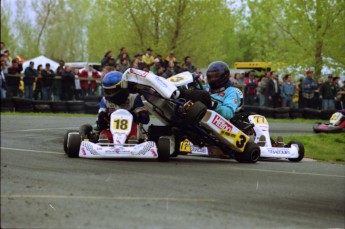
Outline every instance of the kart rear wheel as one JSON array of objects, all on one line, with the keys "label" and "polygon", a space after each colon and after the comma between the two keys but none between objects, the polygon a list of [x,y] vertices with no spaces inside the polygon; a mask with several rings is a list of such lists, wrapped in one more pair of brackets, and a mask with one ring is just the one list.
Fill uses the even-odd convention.
[{"label": "kart rear wheel", "polygon": [[79,157],[79,153],[81,142],[81,137],[79,133],[75,134],[73,133],[69,135],[67,146],[67,153],[68,157],[76,158]]},{"label": "kart rear wheel", "polygon": [[242,153],[238,152],[236,153],[235,158],[238,162],[243,163],[255,163],[259,160],[260,156],[260,149],[256,144],[252,142],[248,142],[246,146],[244,151]]},{"label": "kart rear wheel", "polygon": [[186,116],[185,118],[186,122],[192,124],[200,122],[203,117],[205,114],[207,110],[207,108],[202,102],[198,101],[191,106],[191,108],[186,111]]},{"label": "kart rear wheel", "polygon": [[64,136],[64,140],[63,145],[64,151],[67,155],[67,148],[68,138],[69,134],[75,132],[75,133],[79,133],[78,130],[67,130]]},{"label": "kart rear wheel", "polygon": [[299,154],[298,158],[288,158],[289,161],[293,162],[297,162],[301,161],[304,157],[304,146],[301,142],[297,141],[290,141],[287,145],[288,149],[292,145],[294,144],[298,146],[298,154]]},{"label": "kart rear wheel", "polygon": [[165,162],[169,161],[170,153],[170,139],[167,137],[164,136],[159,138],[157,147],[158,153],[158,160],[160,161]]}]

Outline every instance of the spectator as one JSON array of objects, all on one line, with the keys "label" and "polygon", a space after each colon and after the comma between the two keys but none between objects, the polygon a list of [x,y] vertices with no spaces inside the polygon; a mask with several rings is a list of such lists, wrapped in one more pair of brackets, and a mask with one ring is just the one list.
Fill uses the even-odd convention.
[{"label": "spectator", "polygon": [[3,72],[3,68],[4,68],[3,64],[0,64],[0,98],[6,98],[6,94],[7,88],[5,77]]},{"label": "spectator", "polygon": [[267,105],[270,107],[274,108],[278,107],[279,101],[279,97],[280,93],[279,89],[278,76],[277,74],[273,72],[271,75],[271,78],[268,80],[266,90]]},{"label": "spectator", "polygon": [[122,47],[120,50],[120,52],[116,59],[116,63],[121,64],[121,60],[126,59],[128,64],[132,63],[131,62],[131,60],[127,52],[125,47]]},{"label": "spectator", "polygon": [[73,69],[74,73],[75,79],[74,81],[75,85],[74,95],[76,100],[81,100],[83,96],[82,88],[81,87],[81,83],[78,77],[79,71],[78,67]]},{"label": "spectator", "polygon": [[165,67],[163,66],[159,66],[158,71],[157,69],[157,74],[155,74],[164,78],[167,78],[165,74]]},{"label": "spectator", "polygon": [[342,86],[337,93],[336,98],[336,109],[340,110],[341,109],[345,109],[345,82],[344,80]]},{"label": "spectator", "polygon": [[19,87],[21,79],[20,76],[22,69],[22,65],[20,64],[21,65],[17,64],[20,63],[17,58],[12,61],[12,65],[9,69],[8,67],[8,72],[9,76],[6,78],[7,86],[7,97],[19,96]]},{"label": "spectator", "polygon": [[75,75],[70,66],[66,66],[65,70],[63,71],[62,72],[61,87],[62,91],[61,89],[62,95],[61,93],[62,100],[68,101],[66,100],[72,100],[75,88]]},{"label": "spectator", "polygon": [[333,81],[333,77],[332,75],[328,75],[328,80],[322,84],[322,85],[320,88],[320,94],[322,98],[322,109],[325,110],[331,109],[335,109],[335,102],[334,100],[336,96],[337,90],[336,92],[336,87]]},{"label": "spectator", "polygon": [[116,61],[115,60],[113,57],[113,55],[112,51],[108,50],[105,54],[102,60],[101,59],[101,64],[102,68],[106,66],[115,66]]},{"label": "spectator", "polygon": [[34,88],[33,96],[35,100],[37,100],[42,99],[43,95],[42,97],[42,80],[41,75],[43,68],[42,64],[40,64],[39,66],[38,64],[37,70],[38,78],[37,76]]},{"label": "spectator", "polygon": [[242,87],[246,86],[245,85],[245,73],[241,73],[238,75],[237,82],[237,86]]},{"label": "spectator", "polygon": [[257,80],[255,80],[255,74],[254,72],[250,72],[249,74],[249,78],[245,80],[245,104],[250,105],[254,105],[254,103],[256,96],[256,88],[258,84]]},{"label": "spectator", "polygon": [[172,67],[168,65],[167,67],[166,65],[166,69],[164,73],[165,78],[168,78],[176,74],[174,73],[176,72],[174,72]]},{"label": "spectator", "polygon": [[156,76],[158,71],[158,70],[161,66],[160,60],[157,58],[155,59],[154,60],[154,64],[151,66],[150,71],[154,73]]},{"label": "spectator", "polygon": [[169,66],[173,68],[174,66],[174,64],[177,60],[175,56],[174,57],[174,53],[172,50],[166,58],[165,61],[165,66]]},{"label": "spectator", "polygon": [[50,69],[50,64],[46,62],[45,69],[41,71],[43,72],[41,73],[42,77],[42,99],[51,101],[52,99],[53,85],[53,81],[55,76],[54,72]]},{"label": "spectator", "polygon": [[6,51],[5,47],[5,43],[1,41],[0,44],[0,53],[3,54],[4,54],[5,50]]},{"label": "spectator", "polygon": [[184,63],[183,63],[182,67],[184,71],[188,71],[192,73],[194,73],[196,69],[194,65],[193,65],[191,61],[191,57],[190,56],[186,56],[184,59]]},{"label": "spectator", "polygon": [[146,54],[142,56],[142,59],[144,63],[150,67],[153,63],[155,58],[152,55],[152,51],[149,47],[148,49],[147,47]]},{"label": "spectator", "polygon": [[54,78],[56,79],[53,80],[53,91],[54,101],[60,101],[62,96],[62,87],[61,89],[62,81],[62,73],[64,70],[62,66],[61,65],[57,68],[56,72],[56,76],[59,76]]},{"label": "spectator", "polygon": [[95,95],[95,92],[97,84],[96,79],[102,78],[101,77],[98,72],[94,69],[92,64],[89,64],[87,69],[84,69],[77,75],[81,78],[88,78],[88,80],[81,80],[80,85],[81,85],[82,95],[85,96]]},{"label": "spectator", "polygon": [[60,66],[63,71],[65,67],[65,62],[62,58],[59,62],[59,66]]},{"label": "spectator", "polygon": [[286,74],[284,77],[284,83],[282,84],[281,91],[283,101],[282,105],[284,106],[282,107],[288,107],[292,108],[293,106],[293,98],[295,94],[295,86],[291,81],[292,79],[290,74]]},{"label": "spectator", "polygon": [[138,53],[138,54],[135,55],[135,58],[132,65],[133,68],[140,69],[142,70],[145,64],[144,63],[142,60],[142,55]]},{"label": "spectator", "polygon": [[268,72],[264,73],[266,74],[262,76],[259,81],[258,86],[259,105],[260,106],[265,106],[267,105],[266,96],[266,89],[268,80],[270,79],[271,73],[269,70]]},{"label": "spectator", "polygon": [[306,74],[306,76],[302,81],[302,87],[301,85],[302,93],[302,97],[300,97],[301,101],[301,108],[315,108],[314,101],[315,92],[314,92],[317,88],[318,87],[317,83],[312,77],[312,72],[311,70],[307,70],[305,74]]},{"label": "spectator", "polygon": [[[121,69],[121,65],[119,64],[115,64],[114,67],[115,72],[116,71],[120,71]],[[112,66],[111,65],[111,67],[112,67]]]},{"label": "spectator", "polygon": [[120,72],[124,73],[130,66],[130,64],[126,58],[122,59],[121,58],[120,68]]},{"label": "spectator", "polygon": [[176,61],[175,64],[173,71],[176,73],[174,74],[178,74],[182,72],[183,72],[183,70],[181,66],[180,67],[180,62],[178,61]]},{"label": "spectator", "polygon": [[24,84],[24,88],[25,98],[29,99],[33,99],[33,84],[35,80],[35,79],[38,75],[37,72],[38,71],[34,69],[34,63],[35,62],[31,61],[29,66],[25,69],[24,74],[24,79],[23,77]]}]

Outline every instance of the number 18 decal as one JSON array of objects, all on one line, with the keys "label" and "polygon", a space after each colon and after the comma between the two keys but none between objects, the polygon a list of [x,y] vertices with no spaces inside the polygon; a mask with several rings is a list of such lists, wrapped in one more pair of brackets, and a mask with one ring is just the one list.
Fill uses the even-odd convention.
[{"label": "number 18 decal", "polygon": [[129,120],[127,119],[116,119],[115,117],[113,124],[113,129],[118,130],[127,130],[129,127],[128,122],[129,124]]}]

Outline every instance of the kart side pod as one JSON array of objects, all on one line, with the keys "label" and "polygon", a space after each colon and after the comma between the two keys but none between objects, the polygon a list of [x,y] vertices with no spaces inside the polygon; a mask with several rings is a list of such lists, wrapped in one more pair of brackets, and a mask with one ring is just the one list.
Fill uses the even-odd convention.
[{"label": "kart side pod", "polygon": [[235,126],[230,123],[230,122],[220,115],[214,111],[212,110],[207,110],[206,114],[205,114],[200,123],[201,125],[210,130],[211,130],[214,135],[218,136],[218,139],[223,143],[227,145],[232,149],[238,152],[243,152],[250,138]]}]

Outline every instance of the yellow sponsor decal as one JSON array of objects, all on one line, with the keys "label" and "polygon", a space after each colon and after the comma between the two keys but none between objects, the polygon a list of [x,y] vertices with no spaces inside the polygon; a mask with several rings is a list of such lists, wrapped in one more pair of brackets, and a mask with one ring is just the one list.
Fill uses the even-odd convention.
[{"label": "yellow sponsor decal", "polygon": [[129,121],[130,123],[129,119],[121,119],[115,118],[113,124],[113,129],[118,130],[127,130],[129,127]]}]

